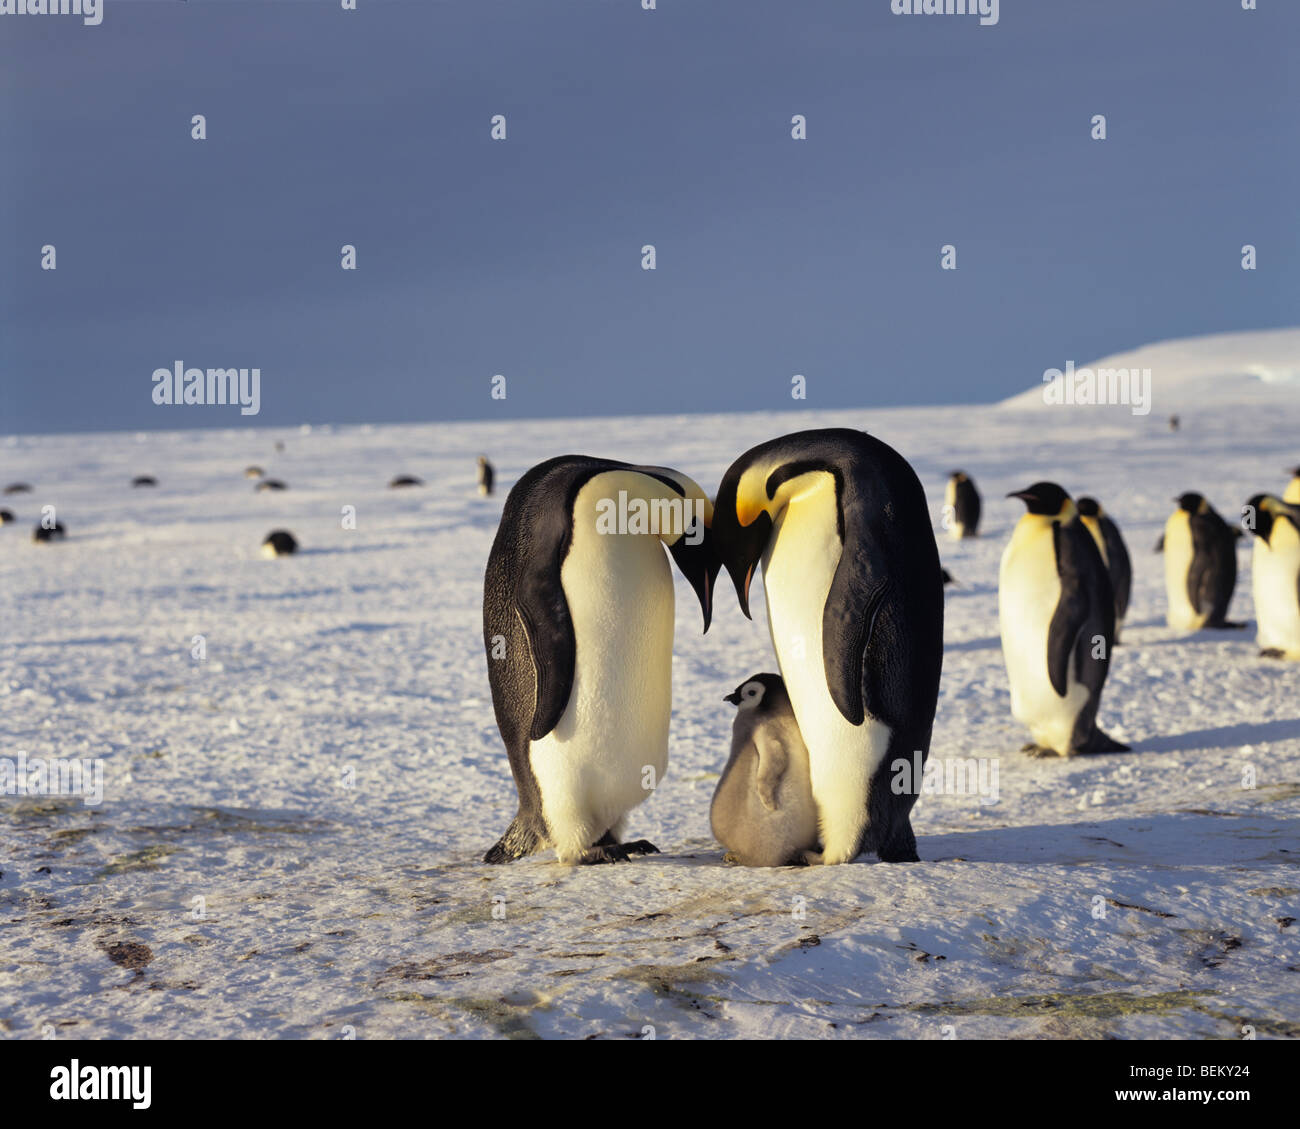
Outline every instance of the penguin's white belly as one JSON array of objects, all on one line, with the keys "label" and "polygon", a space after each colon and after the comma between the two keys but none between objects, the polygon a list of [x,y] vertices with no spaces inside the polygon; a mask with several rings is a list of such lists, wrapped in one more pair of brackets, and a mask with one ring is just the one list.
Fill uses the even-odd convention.
[{"label": "penguin's white belly", "polygon": [[1300,571],[1300,539],[1288,524],[1284,530],[1279,520],[1272,537],[1273,547],[1256,537],[1252,560],[1252,587],[1257,623],[1257,641],[1261,648],[1280,649],[1291,659],[1300,659],[1300,597],[1297,593],[1297,575]]},{"label": "penguin's white belly", "polygon": [[763,577],[770,629],[780,668],[809,756],[811,784],[827,864],[854,859],[867,821],[866,801],[872,775],[888,750],[890,727],[868,716],[862,725],[854,726],[844,717],[830,695],[823,655],[823,618],[826,601],[841,553],[833,480],[827,475],[823,484],[784,508],[763,557]]},{"label": "penguin's white belly", "polygon": [[674,617],[674,591],[668,558],[658,538],[586,532],[587,544],[580,531],[560,572],[576,639],[575,674],[568,704],[554,731],[530,745],[531,764],[541,792],[543,817],[560,861],[571,862],[647,797],[662,780],[667,767],[671,695],[671,669]]},{"label": "penguin's white belly", "polygon": [[1069,666],[1065,698],[1058,695],[1048,675],[1049,627],[1061,595],[1051,523],[1035,523],[1024,528],[1018,527],[1001,560],[999,584],[999,618],[1004,657],[1010,686],[1012,715],[1029,729],[1035,743],[1067,756],[1076,718],[1088,700],[1088,690],[1076,681],[1076,663],[1072,656]]},{"label": "penguin's white belly", "polygon": [[1167,622],[1170,627],[1183,630],[1200,630],[1208,617],[1208,611],[1198,613],[1193,607],[1188,596],[1187,579],[1193,559],[1194,551],[1189,522],[1184,515],[1175,514],[1166,525],[1164,549],[1167,602]]},{"label": "penguin's white belly", "polygon": [[950,478],[945,489],[945,515],[948,527],[947,531],[950,539],[961,540],[964,535],[964,527],[958,520],[956,514],[956,483]]}]

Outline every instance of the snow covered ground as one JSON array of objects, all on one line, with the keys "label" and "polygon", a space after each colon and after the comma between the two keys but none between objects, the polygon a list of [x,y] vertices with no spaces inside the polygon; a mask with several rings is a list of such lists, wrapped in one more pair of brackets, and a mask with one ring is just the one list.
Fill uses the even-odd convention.
[{"label": "snow covered ground", "polygon": [[[9,1037],[646,1037],[1243,1037],[1300,1037],[1300,668],[1258,659],[1252,631],[1181,636],[1165,627],[1161,561],[1151,550],[1177,492],[1202,489],[1229,519],[1253,492],[1282,489],[1300,454],[1300,393],[1283,378],[1235,406],[1179,398],[1173,365],[1155,383],[1152,413],[988,407],[601,420],[15,438],[0,442],[0,480],[32,482],[34,493],[0,499],[20,520],[0,530],[0,756],[104,758],[105,798],[96,808],[70,797],[0,797],[0,1030]],[[629,820],[628,835],[652,839],[664,853],[615,867],[563,868],[545,855],[495,869],[478,861],[514,814],[515,793],[493,720],[480,634],[481,576],[506,489],[530,464],[568,450],[677,466],[712,491],[728,463],[750,444],[794,429],[830,425],[862,426],[902,451],[924,480],[937,526],[947,471],[962,467],[985,494],[984,536],[939,547],[959,586],[948,589],[945,664],[932,756],[996,759],[998,797],[926,795],[914,818],[923,863],[759,871],[727,866],[708,829],[708,803],[727,753],[733,709],[720,700],[746,675],[775,667],[755,583],[755,623],[743,618],[724,576],[712,631],[701,637],[697,604],[679,576],[670,775]],[[1098,497],[1121,525],[1135,564],[1131,612],[1102,703],[1100,724],[1135,751],[1068,762],[1024,758],[1025,732],[1012,720],[997,631],[997,560],[1022,506],[1001,496],[1044,477]],[[275,527],[292,529],[304,547],[298,557],[268,562],[256,548]],[[70,532],[66,544],[33,546],[29,530],[49,503]],[[501,494],[484,500],[474,493],[474,456],[483,451],[496,461]],[[258,462],[291,489],[257,495],[242,469]],[[1232,617],[1252,620],[1247,542]],[[386,490],[400,471],[424,477],[423,488]],[[142,472],[158,476],[156,490],[128,488]],[[342,529],[342,507],[355,506],[356,529]]]}]

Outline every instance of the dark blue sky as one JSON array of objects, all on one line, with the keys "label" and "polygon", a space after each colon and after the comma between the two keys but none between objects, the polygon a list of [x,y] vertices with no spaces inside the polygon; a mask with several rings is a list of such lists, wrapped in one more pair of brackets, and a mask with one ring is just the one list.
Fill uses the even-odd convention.
[{"label": "dark blue sky", "polygon": [[[791,408],[790,376],[807,376],[809,408],[990,401],[1036,383],[1044,369],[1173,336],[1300,324],[1300,3],[1265,0],[1251,13],[1236,0],[1002,0],[996,27],[958,16],[893,16],[888,0],[663,0],[649,13],[635,0],[361,0],[355,12],[329,0],[107,0],[100,27],[69,17],[0,15],[0,433]],[[180,359],[190,366],[261,368],[261,415],[243,418],[231,407],[155,407],[151,373]],[[1240,270],[1241,244],[1259,247],[1259,270]],[[1107,114],[1109,140],[1089,139],[1092,114]],[[357,246],[359,270],[339,270],[342,244]],[[957,271],[938,269],[942,244],[957,246]],[[508,140],[490,140],[490,117],[507,115]],[[790,140],[794,113],[807,115],[809,140]],[[58,270],[40,270],[42,244],[56,244]],[[194,113],[207,115],[208,141],[189,138]],[[657,271],[639,268],[644,243],[657,246]],[[489,398],[494,373],[508,377],[506,401]]]}]

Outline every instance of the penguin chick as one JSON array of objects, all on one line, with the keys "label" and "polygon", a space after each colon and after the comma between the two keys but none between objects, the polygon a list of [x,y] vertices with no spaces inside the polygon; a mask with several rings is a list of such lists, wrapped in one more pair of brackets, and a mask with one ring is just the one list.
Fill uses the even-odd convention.
[{"label": "penguin chick", "polygon": [[737,706],[730,756],[712,800],[710,817],[713,834],[730,851],[729,857],[747,866],[767,867],[822,862],[815,850],[818,837],[817,811],[812,793],[808,751],[803,741],[783,679],[775,673],[758,673],[723,698]]}]

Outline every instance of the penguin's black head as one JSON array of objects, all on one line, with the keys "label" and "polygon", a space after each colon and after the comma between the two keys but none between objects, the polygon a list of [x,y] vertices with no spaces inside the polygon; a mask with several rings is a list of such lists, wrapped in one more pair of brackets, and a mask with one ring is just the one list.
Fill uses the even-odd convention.
[{"label": "penguin's black head", "polygon": [[845,429],[815,429],[786,435],[757,445],[738,457],[724,474],[714,506],[713,530],[718,552],[733,581],[743,613],[750,618],[749,593],[752,578],[771,537],[775,521],[792,493],[803,488],[805,476],[825,474],[835,481],[837,504],[842,483],[842,461],[851,456],[853,443],[863,440],[863,434]]},{"label": "penguin's black head", "polygon": [[949,477],[959,482],[967,479],[967,476],[965,472],[960,470],[954,470],[950,472]]},{"label": "penguin's black head", "polygon": [[1267,543],[1270,537],[1274,520],[1273,504],[1280,502],[1274,495],[1258,494],[1251,497],[1246,504],[1246,517],[1250,531]]},{"label": "penguin's black head", "polygon": [[1180,509],[1190,514],[1205,512],[1208,508],[1208,503],[1204,496],[1195,492],[1186,492],[1174,499]]},{"label": "penguin's black head", "polygon": [[723,700],[743,709],[758,709],[767,711],[780,701],[788,701],[788,695],[783,680],[779,674],[765,672],[756,674],[745,680],[730,694],[724,696]]},{"label": "penguin's black head", "polygon": [[706,634],[711,623],[714,584],[721,567],[721,563],[712,533],[706,524],[702,531],[690,527],[686,536],[678,537],[669,550],[673,560],[696,594],[701,606],[703,617],[703,630]]},{"label": "penguin's black head", "polygon": [[1295,466],[1290,469],[1289,473],[1294,477],[1300,477],[1300,466]]},{"label": "penguin's black head", "polygon": [[1101,514],[1101,508],[1098,502],[1093,498],[1088,496],[1084,496],[1077,499],[1075,503],[1076,508],[1081,516],[1098,518]]},{"label": "penguin's black head", "polygon": [[1009,493],[1007,497],[1019,498],[1024,501],[1030,514],[1067,519],[1070,517],[1073,504],[1068,493],[1055,483],[1040,481],[1021,491]]}]

